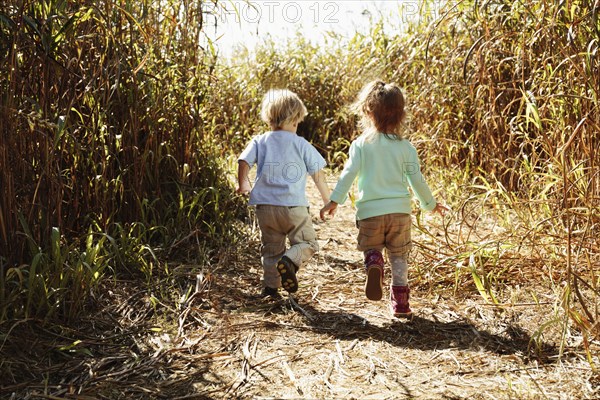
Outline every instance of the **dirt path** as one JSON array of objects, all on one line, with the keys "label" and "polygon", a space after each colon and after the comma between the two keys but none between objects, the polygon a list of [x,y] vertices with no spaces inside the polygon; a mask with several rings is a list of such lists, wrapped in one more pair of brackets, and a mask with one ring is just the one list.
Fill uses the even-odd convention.
[{"label": "dirt path", "polygon": [[[321,205],[314,185],[309,183],[313,217],[322,251],[299,273],[300,288],[295,296],[276,301],[260,299],[259,237],[255,226],[240,247],[224,250],[195,282],[198,265],[170,265],[174,293],[194,292],[193,296],[162,305],[136,282],[117,282],[99,299],[104,305],[98,314],[80,322],[82,331],[31,328],[39,331],[9,336],[10,362],[14,371],[34,360],[44,360],[50,355],[65,362],[46,364],[38,362],[40,373],[0,388],[0,398],[47,399],[281,399],[600,399],[600,378],[587,361],[580,336],[572,329],[560,354],[560,314],[555,312],[557,295],[527,277],[528,260],[514,256],[504,275],[520,278],[504,283],[497,296],[503,307],[491,306],[476,291],[469,274],[460,277],[448,241],[455,241],[464,225],[442,229],[440,218],[432,215],[423,216],[428,232],[415,228],[410,276],[412,289],[411,307],[416,315],[411,323],[390,318],[386,293],[383,301],[371,302],[364,297],[362,255],[355,250],[356,232],[353,209],[348,205],[340,207],[334,220],[320,223],[316,214]],[[483,220],[462,209],[461,219],[477,218],[482,224],[470,223],[469,241],[501,240],[502,232],[494,228],[494,222]],[[597,365],[600,346],[594,341],[589,345]],[[155,287],[168,297],[169,283],[157,282]],[[24,320],[14,331],[30,323]]]},{"label": "dirt path", "polygon": [[[210,288],[211,308],[220,310],[215,314],[207,313],[201,316],[208,326],[197,349],[198,353],[223,354],[199,363],[198,368],[206,368],[195,386],[206,395],[215,398],[392,399],[405,398],[560,399],[596,398],[600,396],[597,379],[582,355],[568,352],[558,361],[559,350],[542,339],[535,344],[531,339],[537,328],[552,312],[552,304],[533,305],[520,302],[521,292],[515,289],[510,295],[518,303],[512,307],[497,308],[487,305],[479,295],[454,297],[451,290],[431,291],[431,284],[421,284],[414,288],[411,305],[416,316],[411,323],[391,319],[387,301],[372,302],[364,298],[362,256],[355,248],[354,212],[349,205],[342,206],[334,220],[322,224],[317,218],[320,201],[313,187],[311,193],[312,210],[322,252],[299,274],[300,288],[296,296],[277,302],[259,301],[254,297],[259,290],[258,236],[254,235],[249,242],[250,254],[236,258],[237,272],[222,266],[220,271],[229,275],[233,288],[216,281]],[[415,242],[435,248],[430,238],[415,230]],[[426,216],[433,233],[440,222],[433,216]],[[425,263],[417,247],[412,259]]]}]

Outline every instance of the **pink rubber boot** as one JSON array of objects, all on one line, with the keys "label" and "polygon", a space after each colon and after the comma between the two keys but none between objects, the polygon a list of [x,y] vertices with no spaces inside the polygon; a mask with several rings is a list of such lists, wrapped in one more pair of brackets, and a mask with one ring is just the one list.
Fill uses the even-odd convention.
[{"label": "pink rubber boot", "polygon": [[395,317],[400,318],[405,318],[409,319],[412,318],[412,312],[409,306],[409,296],[410,290],[408,286],[391,286],[391,301],[390,306],[391,312]]}]

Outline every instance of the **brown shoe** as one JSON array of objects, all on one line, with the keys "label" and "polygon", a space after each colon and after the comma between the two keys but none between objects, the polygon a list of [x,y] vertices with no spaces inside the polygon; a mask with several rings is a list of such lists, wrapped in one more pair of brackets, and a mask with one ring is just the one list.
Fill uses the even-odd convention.
[{"label": "brown shoe", "polygon": [[281,299],[278,288],[264,287],[262,291],[261,296],[264,298],[269,298],[274,300],[278,300]]}]

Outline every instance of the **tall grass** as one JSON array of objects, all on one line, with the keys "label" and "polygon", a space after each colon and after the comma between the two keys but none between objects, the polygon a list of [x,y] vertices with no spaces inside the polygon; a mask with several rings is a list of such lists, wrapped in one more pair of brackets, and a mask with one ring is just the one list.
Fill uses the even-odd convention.
[{"label": "tall grass", "polygon": [[3,2],[0,11],[0,182],[0,319],[52,315],[54,311],[73,317],[84,303],[85,293],[109,269],[114,273],[150,273],[156,250],[176,251],[172,245],[192,236],[211,247],[230,237],[231,228],[221,222],[233,216],[229,186],[222,179],[222,168],[210,125],[203,111],[215,61],[213,53],[199,46],[205,12],[202,1],[66,1],[62,0],[14,1]]},{"label": "tall grass", "polygon": [[394,19],[374,24],[369,34],[358,34],[346,43],[335,37],[328,46],[318,47],[299,37],[286,44],[267,42],[252,55],[242,54],[217,70],[222,90],[212,93],[214,105],[218,103],[225,121],[218,134],[228,138],[234,150],[238,150],[248,137],[264,128],[255,122],[261,94],[270,87],[286,86],[296,91],[305,102],[310,113],[298,131],[318,146],[333,164],[342,165],[349,142],[357,135],[354,118],[345,108],[365,82],[376,77],[397,82],[406,89],[410,111],[409,131],[430,171],[456,170],[452,179],[440,179],[448,185],[448,200],[464,213],[474,198],[484,203],[481,211],[502,219],[496,223],[509,232],[504,244],[496,243],[490,248],[470,241],[468,233],[454,248],[457,258],[463,257],[473,286],[490,299],[490,285],[507,283],[503,263],[497,260],[503,254],[530,251],[533,262],[519,268],[541,271],[560,294],[562,314],[585,332],[596,331],[599,319],[598,258],[599,244],[596,233],[600,222],[600,177],[597,152],[600,142],[600,79],[598,2],[578,0],[555,2],[543,0],[519,2],[496,0],[449,2],[442,7],[437,2],[423,2],[420,18],[390,34]]},{"label": "tall grass", "polygon": [[[593,231],[598,228],[600,195],[597,151],[600,137],[598,98],[600,90],[600,62],[597,57],[599,41],[598,6],[586,1],[552,2],[547,1],[511,2],[494,1],[482,3],[465,2],[447,10],[434,25],[426,28],[427,40],[413,43],[423,49],[399,65],[398,72],[422,88],[415,100],[418,105],[413,111],[414,123],[424,129],[427,159],[446,166],[456,165],[476,176],[477,187],[486,193],[496,193],[508,207],[516,211],[518,220],[529,227],[529,233],[519,239],[545,249],[542,267],[549,268],[549,274],[558,276],[557,289],[562,292],[564,315],[585,332],[599,333],[593,327],[598,320],[597,256],[600,244]],[[426,79],[434,80],[434,84],[425,85]]]},{"label": "tall grass", "polygon": [[[203,1],[72,2],[55,0],[15,1],[0,8],[0,74],[0,164],[0,318],[15,318],[56,313],[74,318],[82,306],[64,288],[75,285],[82,294],[105,273],[142,273],[149,283],[163,255],[186,254],[182,244],[193,240],[200,254],[227,243],[236,236],[232,221],[237,211],[221,162],[231,154],[239,152],[250,136],[264,129],[258,117],[261,97],[268,88],[285,86],[299,93],[310,113],[298,131],[314,143],[334,165],[342,165],[349,143],[357,134],[355,117],[346,109],[364,82],[378,77],[404,86],[409,106],[408,130],[430,172],[454,170],[440,179],[449,202],[457,208],[457,236],[447,239],[455,291],[464,280],[487,301],[498,303],[499,286],[511,284],[505,262],[524,257],[523,273],[539,270],[559,296],[557,324],[573,323],[587,334],[597,333],[599,315],[598,268],[600,175],[598,171],[600,69],[598,3],[583,0],[510,2],[500,0],[439,3],[422,2],[421,17],[393,34],[393,20],[374,23],[370,32],[345,41],[333,34],[325,47],[311,44],[300,35],[286,43],[266,42],[253,53],[241,52],[233,60],[218,60],[211,46],[200,47],[204,18]],[[467,217],[470,212],[501,219],[495,223],[508,232],[502,242],[478,243]]]}]

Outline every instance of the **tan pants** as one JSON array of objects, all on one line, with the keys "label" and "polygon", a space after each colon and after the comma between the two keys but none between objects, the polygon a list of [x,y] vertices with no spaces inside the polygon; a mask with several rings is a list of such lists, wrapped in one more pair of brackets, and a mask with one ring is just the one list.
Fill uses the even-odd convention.
[{"label": "tan pants", "polygon": [[357,250],[366,251],[370,249],[374,249],[381,251],[386,247],[389,255],[402,256],[407,255],[410,251],[412,245],[411,238],[411,217],[409,214],[396,213],[373,217],[358,221],[357,224],[359,229]]},{"label": "tan pants", "polygon": [[[307,207],[293,207],[262,205],[257,205],[256,214],[261,232],[261,260],[263,268],[263,285],[268,287],[277,288],[281,286],[281,280],[276,265],[280,258],[285,255],[300,269],[318,250],[318,244],[316,238],[316,233],[312,225],[312,221]],[[286,238],[290,240],[290,248],[286,250]]]}]

